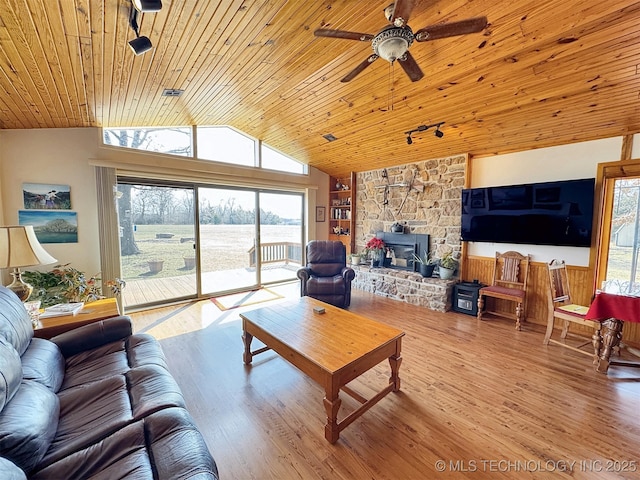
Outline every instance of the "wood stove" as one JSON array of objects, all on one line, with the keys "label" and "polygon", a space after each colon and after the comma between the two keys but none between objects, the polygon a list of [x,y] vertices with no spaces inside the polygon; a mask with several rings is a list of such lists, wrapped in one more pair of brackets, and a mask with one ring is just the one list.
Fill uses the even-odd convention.
[{"label": "wood stove", "polygon": [[385,267],[390,268],[413,271],[417,271],[418,267],[415,262],[413,255],[424,256],[424,252],[429,253],[429,235],[425,234],[413,234],[382,232],[377,232],[376,237],[382,239],[391,253],[392,259],[389,265],[385,264]]}]

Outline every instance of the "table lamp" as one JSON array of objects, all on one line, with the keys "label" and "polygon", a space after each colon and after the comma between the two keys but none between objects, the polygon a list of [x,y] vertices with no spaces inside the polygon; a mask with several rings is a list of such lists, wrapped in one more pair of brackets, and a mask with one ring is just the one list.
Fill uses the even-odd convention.
[{"label": "table lamp", "polygon": [[14,278],[13,282],[6,287],[15,292],[22,302],[27,301],[32,292],[33,287],[22,280],[21,275],[20,267],[32,266],[50,264],[58,261],[47,253],[38,241],[32,225],[26,226],[6,226],[0,227],[0,268],[14,268],[11,274]]}]

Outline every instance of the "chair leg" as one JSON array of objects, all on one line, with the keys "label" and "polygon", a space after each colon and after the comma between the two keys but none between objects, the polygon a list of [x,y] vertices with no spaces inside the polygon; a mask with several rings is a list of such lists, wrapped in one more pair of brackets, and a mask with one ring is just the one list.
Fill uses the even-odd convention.
[{"label": "chair leg", "polygon": [[568,335],[569,323],[571,323],[567,320],[564,320],[563,329],[562,327],[561,337],[562,339],[566,339],[567,333]]},{"label": "chair leg", "polygon": [[521,322],[522,308],[522,304],[520,303],[518,303],[516,307],[516,330],[520,331],[521,329]]},{"label": "chair leg", "polygon": [[548,319],[547,327],[545,335],[543,342],[544,345],[548,345],[551,337],[553,333],[554,325],[555,321],[555,317],[551,314]]},{"label": "chair leg", "polygon": [[478,309],[477,314],[477,318],[478,320],[482,320],[483,311],[484,307],[484,299],[483,295],[479,295],[477,303]]}]

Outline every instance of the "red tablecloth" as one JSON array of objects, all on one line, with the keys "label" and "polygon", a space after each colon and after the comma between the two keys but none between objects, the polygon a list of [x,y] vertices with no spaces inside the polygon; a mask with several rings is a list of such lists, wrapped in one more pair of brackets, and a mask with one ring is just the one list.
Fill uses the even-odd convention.
[{"label": "red tablecloth", "polygon": [[640,323],[640,297],[636,297],[604,293],[604,292],[596,295],[586,315],[586,319],[598,320],[602,320],[610,318],[615,318],[622,321]]}]

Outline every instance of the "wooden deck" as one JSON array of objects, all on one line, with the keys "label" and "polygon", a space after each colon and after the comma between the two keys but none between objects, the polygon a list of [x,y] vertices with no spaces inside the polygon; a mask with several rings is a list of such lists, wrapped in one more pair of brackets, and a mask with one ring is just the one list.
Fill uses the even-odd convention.
[{"label": "wooden deck", "polygon": [[[145,305],[149,305],[181,299],[196,298],[196,272],[187,274],[169,277],[157,278],[148,277],[139,279],[127,280],[127,284],[123,291],[123,297],[125,309]],[[202,275],[202,291],[204,296],[220,292],[236,290],[255,283],[255,269],[247,268],[212,272],[208,272]],[[296,279],[296,271],[300,265],[289,264],[287,265],[270,265],[263,268],[261,274],[263,284],[268,284]]]}]

